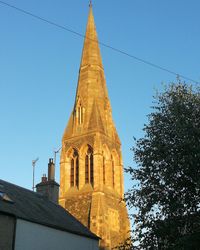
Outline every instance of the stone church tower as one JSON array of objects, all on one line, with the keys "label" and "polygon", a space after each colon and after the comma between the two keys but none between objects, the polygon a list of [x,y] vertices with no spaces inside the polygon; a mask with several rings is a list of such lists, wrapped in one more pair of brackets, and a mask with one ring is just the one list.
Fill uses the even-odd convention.
[{"label": "stone church tower", "polygon": [[129,237],[130,226],[126,206],[123,200],[124,191],[123,174],[123,167],[120,142],[112,117],[112,112],[107,90],[102,61],[97,36],[92,10],[92,6],[90,6],[88,21],[83,49],[78,82],[74,106],[67,126],[64,132],[62,143],[62,149],[60,167],[60,204],[92,231],[101,238],[101,245],[102,249],[111,249]]}]

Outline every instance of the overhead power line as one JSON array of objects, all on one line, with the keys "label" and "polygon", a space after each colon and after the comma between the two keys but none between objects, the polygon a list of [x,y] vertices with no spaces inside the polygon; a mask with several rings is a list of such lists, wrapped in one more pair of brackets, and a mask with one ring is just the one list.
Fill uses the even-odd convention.
[{"label": "overhead power line", "polygon": [[[107,44],[100,41],[99,40],[99,44],[105,47],[123,55],[127,56],[140,62],[155,68],[176,76],[195,83],[200,84],[200,82],[197,81],[189,77],[179,73],[171,70],[167,68],[143,59],[133,55],[127,52],[117,48],[111,46]],[[10,4],[0,0],[0,2],[1,4],[16,10],[22,13],[30,16],[44,22],[54,26],[60,29],[62,29],[73,34],[82,38],[85,38],[92,41],[97,42],[97,41],[87,37],[84,35],[74,30],[67,27],[54,22],[37,15],[13,5]]]}]

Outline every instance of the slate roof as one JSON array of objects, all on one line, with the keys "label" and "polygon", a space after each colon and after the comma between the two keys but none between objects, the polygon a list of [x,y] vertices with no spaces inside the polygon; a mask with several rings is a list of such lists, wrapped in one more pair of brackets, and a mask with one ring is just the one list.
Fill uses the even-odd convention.
[{"label": "slate roof", "polygon": [[[41,195],[32,191],[26,189],[10,183],[0,180],[0,212],[12,215],[17,218],[25,220],[43,225],[57,229],[84,236],[94,239],[98,240],[99,238],[83,225],[81,223],[62,207],[53,203],[54,202],[49,201]],[[10,197],[11,201],[8,201]]]}]

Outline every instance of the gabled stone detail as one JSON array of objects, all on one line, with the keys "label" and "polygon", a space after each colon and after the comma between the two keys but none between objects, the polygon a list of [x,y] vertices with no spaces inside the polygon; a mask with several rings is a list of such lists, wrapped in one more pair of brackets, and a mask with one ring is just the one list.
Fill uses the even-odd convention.
[{"label": "gabled stone detail", "polygon": [[88,127],[88,131],[94,131],[103,132],[101,133],[105,134],[105,130],[104,125],[102,121],[101,115],[98,107],[95,101],[94,101],[91,114],[89,121]]}]

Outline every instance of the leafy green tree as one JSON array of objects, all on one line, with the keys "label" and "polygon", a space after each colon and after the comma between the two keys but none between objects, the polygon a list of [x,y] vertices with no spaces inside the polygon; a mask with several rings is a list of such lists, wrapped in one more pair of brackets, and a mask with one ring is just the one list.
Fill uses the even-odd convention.
[{"label": "leafy green tree", "polygon": [[156,95],[153,107],[153,111],[148,117],[148,124],[144,126],[144,137],[135,141],[135,146],[133,147],[134,159],[137,164],[137,168],[128,168],[127,170],[131,175],[134,185],[126,195],[127,202],[130,208],[134,207],[134,239],[138,244],[133,249],[161,250],[165,249],[188,250],[200,250],[200,93],[198,89],[180,82],[177,84],[170,84],[163,93]]}]

